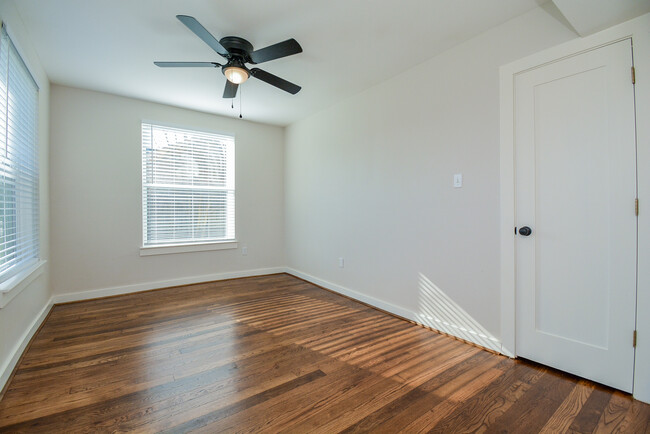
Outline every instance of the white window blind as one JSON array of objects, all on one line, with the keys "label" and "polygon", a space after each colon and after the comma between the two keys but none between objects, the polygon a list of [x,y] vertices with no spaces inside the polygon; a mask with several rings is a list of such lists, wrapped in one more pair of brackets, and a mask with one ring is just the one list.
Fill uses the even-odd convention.
[{"label": "white window blind", "polygon": [[3,24],[0,41],[0,203],[0,283],[38,261],[39,256],[39,172],[37,138],[38,120],[38,87],[9,37]]},{"label": "white window blind", "polygon": [[143,208],[143,246],[154,246],[203,243],[235,240],[235,230],[234,138],[230,136],[182,129],[142,122]]}]

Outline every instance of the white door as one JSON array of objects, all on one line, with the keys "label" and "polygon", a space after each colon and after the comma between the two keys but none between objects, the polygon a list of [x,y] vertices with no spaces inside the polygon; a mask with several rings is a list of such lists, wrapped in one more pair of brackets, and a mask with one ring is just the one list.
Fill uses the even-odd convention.
[{"label": "white door", "polygon": [[[632,392],[634,359],[633,336],[635,324],[637,220],[635,212],[636,184],[636,162],[634,92],[631,76],[632,56],[630,40],[626,40],[567,58],[521,73],[515,79],[515,122],[517,255],[516,350],[518,355],[628,392]],[[524,226],[532,232],[527,236]]]}]

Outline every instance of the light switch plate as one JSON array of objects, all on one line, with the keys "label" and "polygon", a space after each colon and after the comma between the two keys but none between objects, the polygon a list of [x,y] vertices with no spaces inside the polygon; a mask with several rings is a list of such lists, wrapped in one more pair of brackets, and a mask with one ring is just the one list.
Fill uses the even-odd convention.
[{"label": "light switch plate", "polygon": [[457,173],[459,174],[454,174],[453,182],[453,186],[456,188],[461,188],[463,180],[462,179],[462,173]]}]

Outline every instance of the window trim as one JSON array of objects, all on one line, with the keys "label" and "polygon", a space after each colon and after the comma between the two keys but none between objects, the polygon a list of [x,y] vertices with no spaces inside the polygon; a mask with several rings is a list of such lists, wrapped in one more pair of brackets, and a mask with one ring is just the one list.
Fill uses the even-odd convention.
[{"label": "window trim", "polygon": [[147,256],[194,252],[209,251],[234,249],[238,249],[238,241],[236,240],[231,240],[203,243],[171,244],[167,244],[159,246],[140,246],[140,256]]},{"label": "window trim", "polygon": [[[29,56],[26,55],[26,51],[23,50],[19,39],[15,37],[11,26],[0,18],[0,26],[4,25],[6,31],[21,59],[25,65],[36,85],[39,92],[39,105],[40,103],[40,91],[42,87],[42,83],[43,81],[40,76],[35,75],[32,71],[38,71],[38,69],[32,67],[32,61]],[[40,109],[39,112],[40,115]],[[39,124],[40,127],[40,121]]]},{"label": "window trim", "polygon": [[45,271],[45,265],[47,261],[42,259],[36,259],[20,271],[9,278],[0,284],[0,309],[4,308],[9,302],[28,286]]},{"label": "window trim", "polygon": [[[153,120],[149,118],[141,118],[140,121],[139,128],[144,123],[164,127],[200,132],[200,133],[213,134],[224,136],[230,136],[236,139],[235,133],[231,131],[222,131],[199,127],[161,121]],[[140,141],[140,147],[142,144],[140,139]]]},{"label": "window trim", "polygon": [[[144,233],[144,204],[142,200],[142,192],[144,188],[144,165],[141,160],[140,167],[141,171],[140,182],[140,189],[141,195],[140,200],[141,236],[140,257],[173,254],[236,249],[238,248],[236,216],[237,198],[237,188],[234,189],[235,199],[234,219],[235,231],[235,238],[212,241],[201,241],[182,243],[173,243],[157,245],[144,245],[145,234]],[[195,131],[200,133],[213,134],[232,137],[233,142],[236,143],[236,133],[229,131],[220,131],[194,126],[190,126],[162,121],[158,121],[147,118],[141,118],[139,123],[140,139],[140,155],[142,155],[142,125],[147,124],[158,126],[191,131]],[[234,164],[236,177],[236,145],[235,144],[233,151],[235,160]],[[235,186],[238,185],[235,178]]]}]

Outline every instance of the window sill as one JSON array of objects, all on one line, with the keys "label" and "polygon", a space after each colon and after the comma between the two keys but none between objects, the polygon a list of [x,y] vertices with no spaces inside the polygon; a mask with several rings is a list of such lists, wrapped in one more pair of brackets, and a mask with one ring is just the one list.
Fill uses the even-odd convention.
[{"label": "window sill", "polygon": [[45,260],[40,260],[0,284],[0,309],[4,308],[8,303],[39,276],[44,272],[44,266],[46,262]]},{"label": "window sill", "polygon": [[238,248],[238,244],[237,240],[230,240],[230,241],[190,244],[184,244],[157,246],[148,246],[140,248],[140,256],[146,256],[170,254],[207,251],[234,249]]}]

